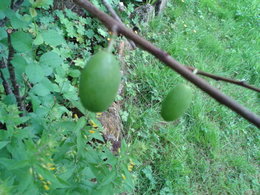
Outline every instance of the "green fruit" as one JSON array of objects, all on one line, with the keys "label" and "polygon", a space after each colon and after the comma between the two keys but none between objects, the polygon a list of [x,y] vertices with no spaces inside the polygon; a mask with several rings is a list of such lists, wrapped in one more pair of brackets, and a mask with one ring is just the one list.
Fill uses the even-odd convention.
[{"label": "green fruit", "polygon": [[192,98],[192,91],[190,87],[184,84],[178,84],[174,89],[170,91],[162,103],[161,115],[165,121],[171,121],[176,119],[182,115],[186,110],[189,106],[191,102]]},{"label": "green fruit", "polygon": [[86,65],[83,71],[82,71],[80,79],[79,92],[80,99],[84,107],[90,111],[95,112],[102,112],[106,110],[112,103],[116,97],[120,82],[120,70],[119,63],[115,57],[111,53],[107,51],[100,51],[92,56],[88,63]]}]

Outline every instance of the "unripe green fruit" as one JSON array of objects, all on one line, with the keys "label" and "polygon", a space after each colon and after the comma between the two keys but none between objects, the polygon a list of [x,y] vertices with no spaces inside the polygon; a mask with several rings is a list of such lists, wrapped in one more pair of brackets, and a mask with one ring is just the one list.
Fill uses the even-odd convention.
[{"label": "unripe green fruit", "polygon": [[192,91],[190,87],[184,84],[178,84],[174,89],[170,91],[162,103],[161,115],[165,121],[171,121],[176,119],[182,115],[186,110],[189,106],[191,102],[192,98]]},{"label": "unripe green fruit", "polygon": [[106,110],[112,103],[116,97],[120,82],[121,77],[120,74],[120,68],[118,60],[114,56],[114,55],[107,51],[100,51],[92,56],[88,63],[86,65],[81,74],[80,81],[79,89],[79,93],[80,99],[84,107],[90,111],[95,112],[102,112]]}]

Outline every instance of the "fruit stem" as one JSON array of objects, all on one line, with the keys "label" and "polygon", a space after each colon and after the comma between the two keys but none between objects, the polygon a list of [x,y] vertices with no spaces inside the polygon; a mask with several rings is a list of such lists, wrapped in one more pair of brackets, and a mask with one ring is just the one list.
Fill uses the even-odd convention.
[{"label": "fruit stem", "polygon": [[115,26],[117,25],[113,26],[111,35],[111,39],[108,46],[107,51],[111,53],[112,53],[114,42],[115,44],[115,40],[117,36],[117,26]]}]

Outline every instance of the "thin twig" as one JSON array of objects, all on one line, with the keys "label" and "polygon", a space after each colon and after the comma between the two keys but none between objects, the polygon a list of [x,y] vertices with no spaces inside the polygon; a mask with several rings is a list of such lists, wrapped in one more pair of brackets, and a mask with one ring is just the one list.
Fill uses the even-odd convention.
[{"label": "thin twig", "polygon": [[[110,13],[113,18],[122,24],[123,24],[122,20],[120,18],[109,3],[108,4],[107,0],[102,0],[103,3],[107,9]],[[129,43],[133,50],[134,48],[135,50],[136,46],[135,43],[133,41],[129,40],[128,41]]]},{"label": "thin twig", "polygon": [[257,92],[260,92],[260,88],[258,88],[254,86],[252,86],[243,81],[239,81],[227,78],[220,76],[219,76],[212,74],[202,71],[199,70],[193,67],[187,66],[186,67],[191,71],[196,71],[196,74],[208,77],[218,81],[222,81],[230,83],[253,90]]},{"label": "thin twig", "polygon": [[23,116],[25,112],[25,106],[19,91],[19,86],[16,80],[15,71],[13,66],[11,62],[13,58],[14,54],[14,49],[11,43],[11,37],[12,29],[8,29],[7,31],[8,37],[8,50],[9,52],[7,62],[7,66],[9,71],[11,83],[12,83],[13,91],[14,94],[20,111],[22,111],[22,113],[21,115]]},{"label": "thin twig", "polygon": [[98,18],[107,28],[111,30],[113,26],[118,25],[118,32],[135,42],[139,47],[147,51],[156,57],[161,61],[178,73],[187,80],[191,82],[196,86],[205,92],[220,103],[224,105],[240,115],[250,122],[254,124],[256,127],[260,128],[260,117],[250,111],[246,108],[227,96],[217,89],[213,87],[207,82],[201,78],[194,74],[183,65],[178,62],[169,55],[164,51],[158,48],[153,45],[148,41],[138,35],[127,28],[122,24],[117,21],[97,8],[91,3],[87,0],[74,0],[78,5],[85,9],[94,16]]}]

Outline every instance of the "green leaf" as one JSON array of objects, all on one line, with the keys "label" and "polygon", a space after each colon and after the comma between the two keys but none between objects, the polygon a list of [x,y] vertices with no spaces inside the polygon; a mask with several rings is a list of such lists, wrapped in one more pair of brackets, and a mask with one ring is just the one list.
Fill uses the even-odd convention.
[{"label": "green leaf", "polygon": [[36,9],[32,8],[29,9],[30,14],[32,17],[36,17],[37,16],[37,12]]},{"label": "green leaf", "polygon": [[2,40],[6,38],[7,38],[7,33],[4,28],[0,28],[0,40]]},{"label": "green leaf", "polygon": [[35,83],[40,82],[44,77],[44,71],[41,66],[40,66],[37,64],[31,64],[27,66],[25,71],[30,81],[30,82]]},{"label": "green leaf", "polygon": [[42,35],[40,34],[38,34],[34,40],[33,43],[35,45],[40,45],[44,42],[43,39]]},{"label": "green leaf", "polygon": [[11,34],[11,41],[14,48],[16,50],[19,52],[24,52],[22,53],[30,51],[32,48],[32,38],[30,34],[20,31],[18,31]]},{"label": "green leaf", "polygon": [[1,0],[0,3],[0,10],[4,10],[10,8],[11,2],[11,0]]},{"label": "green leaf", "polygon": [[48,89],[51,91],[58,92],[60,91],[58,85],[54,83],[52,83],[49,79],[45,77],[41,82],[41,84],[42,84]]},{"label": "green leaf", "polygon": [[48,52],[44,54],[40,57],[40,61],[41,65],[55,67],[60,66],[63,62],[62,58],[56,53],[51,51],[52,52]]},{"label": "green leaf", "polygon": [[41,102],[38,97],[31,93],[28,95],[30,96],[33,109],[34,112],[38,109],[41,103]]},{"label": "green leaf", "polygon": [[6,168],[9,170],[11,170],[23,168],[27,166],[29,165],[27,164],[29,164],[27,160],[13,160],[5,158],[0,158],[0,164],[1,164]]},{"label": "green leaf", "polygon": [[69,69],[69,76],[76,78],[79,77],[81,72],[79,70],[75,69],[71,69],[70,71]]},{"label": "green leaf", "polygon": [[23,80],[22,74],[25,73],[26,66],[28,65],[26,61],[23,57],[19,55],[15,55],[13,59],[12,60],[12,64],[14,65],[17,78],[20,84]]},{"label": "green leaf", "polygon": [[32,89],[32,92],[39,96],[45,96],[50,94],[50,91],[47,87],[40,83],[36,84]]},{"label": "green leaf", "polygon": [[16,104],[16,99],[14,95],[15,94],[10,94],[6,96],[5,96],[3,100],[4,103],[8,105],[11,105]]},{"label": "green leaf", "polygon": [[11,24],[14,29],[19,29],[26,28],[28,24],[28,21],[31,19],[27,17],[27,15],[22,16],[17,12],[12,11],[14,10],[10,10],[5,12],[7,17],[10,19]]},{"label": "green leaf", "polygon": [[10,141],[0,141],[0,150],[6,146]]},{"label": "green leaf", "polygon": [[4,11],[0,10],[0,20],[4,19],[5,18],[5,14]]},{"label": "green leaf", "polygon": [[94,34],[95,34],[93,30],[89,29],[90,30],[85,31],[85,35],[89,38],[93,38]]},{"label": "green leaf", "polygon": [[47,9],[51,7],[52,4],[53,6],[53,0],[36,0],[38,1],[33,0],[29,0],[29,1],[32,5],[33,7],[38,8],[42,8]]},{"label": "green leaf", "polygon": [[100,28],[98,29],[98,33],[104,37],[107,37],[108,36],[108,32]]},{"label": "green leaf", "polygon": [[39,166],[35,166],[37,172],[42,175],[44,179],[50,181],[53,185],[52,184],[53,188],[62,188],[67,187],[66,182],[65,183],[62,179],[58,179],[54,174],[47,170]]},{"label": "green leaf", "polygon": [[44,31],[42,34],[43,39],[45,43],[51,46],[55,47],[64,43],[65,43],[65,42],[62,35],[58,34],[57,31],[50,29],[51,30]]}]

